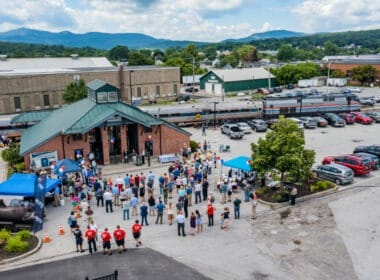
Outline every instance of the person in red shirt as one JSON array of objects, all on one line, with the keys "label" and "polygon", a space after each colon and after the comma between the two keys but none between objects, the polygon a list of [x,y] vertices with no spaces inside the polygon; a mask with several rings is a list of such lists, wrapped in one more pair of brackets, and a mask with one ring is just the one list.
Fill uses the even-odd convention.
[{"label": "person in red shirt", "polygon": [[105,228],[103,232],[102,231],[101,236],[103,243],[103,254],[105,255],[107,252],[110,255],[112,255],[110,240],[111,240],[111,235],[108,231],[108,228]]},{"label": "person in red shirt", "polygon": [[141,241],[138,239],[140,239],[142,227],[139,223],[139,220],[135,220],[135,224],[133,224],[132,229],[133,238],[135,239],[136,243],[136,247],[142,246],[140,245],[142,244]]},{"label": "person in red shirt", "polygon": [[94,230],[88,225],[87,227],[87,231],[85,233],[85,237],[86,237],[88,241],[88,245],[90,254],[92,254],[93,250],[94,250],[95,253],[97,250],[95,239],[96,235],[96,231]]},{"label": "person in red shirt", "polygon": [[120,254],[124,251],[126,251],[125,244],[125,239],[126,233],[123,229],[122,230],[118,224],[116,228],[116,229],[113,233],[114,238],[116,242],[117,246],[119,250],[119,254]]},{"label": "person in red shirt", "polygon": [[210,202],[207,207],[207,210],[206,210],[208,217],[208,226],[213,226],[214,224],[214,214],[215,208]]}]

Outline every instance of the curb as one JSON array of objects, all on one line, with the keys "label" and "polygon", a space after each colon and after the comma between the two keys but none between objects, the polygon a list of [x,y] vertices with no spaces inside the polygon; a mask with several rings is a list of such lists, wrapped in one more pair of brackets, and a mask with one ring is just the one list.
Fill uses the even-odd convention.
[{"label": "curb", "polygon": [[36,247],[32,250],[26,253],[19,256],[4,260],[0,261],[0,266],[2,265],[11,263],[23,258],[27,257],[35,253],[41,249],[43,243],[41,238],[38,238],[38,243]]},{"label": "curb", "polygon": [[112,175],[116,175],[121,173],[138,172],[144,170],[151,170],[164,167],[169,167],[171,163],[164,163],[162,164],[148,167],[147,165],[143,167],[141,166],[136,166],[135,168],[131,168],[127,169],[128,168],[123,169],[119,169],[111,170],[107,172],[104,172],[102,169],[102,176],[105,177]]},{"label": "curb", "polygon": [[[297,201],[300,202],[304,202],[312,199],[319,198],[334,192],[338,191],[339,188],[336,184],[335,187],[324,191],[300,197],[301,198],[297,198]],[[276,203],[268,202],[258,199],[259,202],[265,205],[269,206],[273,209],[276,209],[284,207],[291,204],[288,202]]]}]

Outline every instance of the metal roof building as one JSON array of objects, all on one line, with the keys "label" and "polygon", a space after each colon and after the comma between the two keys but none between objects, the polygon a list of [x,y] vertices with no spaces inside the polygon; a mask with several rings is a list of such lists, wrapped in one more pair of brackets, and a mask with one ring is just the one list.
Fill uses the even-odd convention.
[{"label": "metal roof building", "polygon": [[275,86],[275,76],[265,69],[261,67],[259,68],[252,68],[230,69],[216,69],[212,70],[200,78],[200,88],[205,90],[207,94],[208,93],[213,93],[217,95],[221,95],[224,89],[224,93],[238,92],[243,91],[249,91],[264,87],[271,87]]}]

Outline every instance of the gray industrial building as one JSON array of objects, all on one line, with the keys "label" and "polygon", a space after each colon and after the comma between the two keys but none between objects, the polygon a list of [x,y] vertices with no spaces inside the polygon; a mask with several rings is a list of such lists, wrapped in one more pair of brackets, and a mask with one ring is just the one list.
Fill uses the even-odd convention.
[{"label": "gray industrial building", "polygon": [[87,83],[96,79],[100,79],[120,89],[120,98],[122,102],[131,103],[132,99],[135,103],[146,103],[155,101],[172,100],[180,93],[180,67],[163,67],[149,66],[127,67],[115,67],[104,57],[80,57],[73,55],[72,57],[58,58],[9,58],[0,55],[0,114],[12,114],[22,112],[60,108],[64,105],[63,94],[68,84],[82,79]]}]

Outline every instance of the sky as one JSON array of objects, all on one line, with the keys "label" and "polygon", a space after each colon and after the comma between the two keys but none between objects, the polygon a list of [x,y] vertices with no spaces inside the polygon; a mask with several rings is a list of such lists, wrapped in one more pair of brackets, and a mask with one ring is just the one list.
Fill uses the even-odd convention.
[{"label": "sky", "polygon": [[64,31],[70,31],[74,33],[98,32],[117,33],[141,33],[158,38],[177,40],[185,40],[215,42],[230,38],[242,38],[255,33],[281,29],[299,32],[309,33],[375,29],[380,28],[380,0],[13,0],[11,1],[1,1],[0,18],[0,32],[23,27],[55,32]]}]

